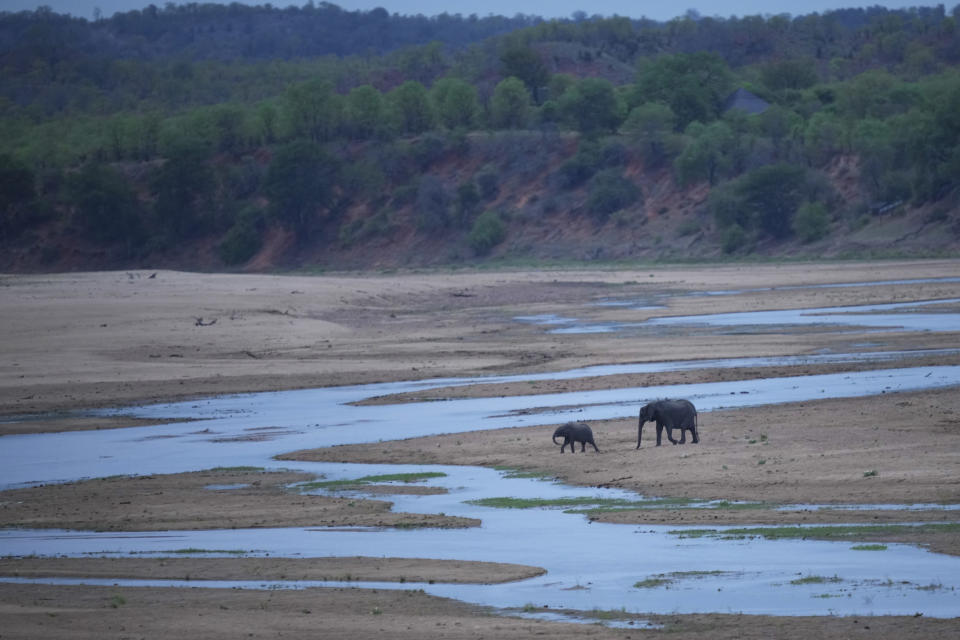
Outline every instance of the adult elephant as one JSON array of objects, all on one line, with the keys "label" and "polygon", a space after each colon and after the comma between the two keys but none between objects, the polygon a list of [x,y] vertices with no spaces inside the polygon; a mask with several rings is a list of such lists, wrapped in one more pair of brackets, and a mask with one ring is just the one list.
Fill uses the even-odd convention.
[{"label": "adult elephant", "polygon": [[672,435],[672,429],[681,429],[680,444],[686,444],[686,430],[691,431],[693,444],[699,442],[697,427],[697,412],[694,406],[690,401],[683,399],[672,400],[668,399],[652,402],[642,407],[639,413],[638,436],[637,450],[641,445],[642,428],[646,422],[651,421],[656,423],[657,446],[661,446],[661,433],[666,427],[668,440],[673,444],[678,444]]}]

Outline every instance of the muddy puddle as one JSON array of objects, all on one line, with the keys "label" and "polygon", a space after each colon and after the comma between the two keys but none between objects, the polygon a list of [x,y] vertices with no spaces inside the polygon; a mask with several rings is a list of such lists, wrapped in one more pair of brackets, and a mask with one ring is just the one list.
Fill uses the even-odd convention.
[{"label": "muddy puddle", "polygon": [[[0,556],[168,555],[184,548],[276,557],[352,556],[418,557],[515,563],[544,567],[546,575],[519,582],[496,585],[362,583],[377,588],[422,588],[428,593],[530,614],[560,610],[644,612],[736,612],[779,615],[875,614],[950,617],[960,615],[960,558],[935,554],[910,545],[889,544],[882,550],[861,550],[848,542],[684,537],[684,527],[638,526],[591,522],[583,515],[552,508],[508,509],[480,506],[474,501],[492,497],[638,499],[636,494],[622,490],[571,487],[475,467],[274,462],[275,455],[298,449],[515,426],[636,416],[637,408],[653,398],[676,396],[690,397],[702,412],[734,407],[960,386],[960,366],[909,367],[910,352],[870,354],[824,354],[803,357],[803,362],[890,360],[890,369],[808,376],[390,405],[356,405],[364,399],[428,388],[477,383],[620,374],[624,372],[785,364],[790,358],[739,359],[591,368],[553,374],[472,379],[446,379],[232,396],[108,411],[93,415],[124,414],[155,421],[183,421],[129,429],[7,436],[0,439],[0,488],[114,475],[173,473],[223,467],[248,466],[302,470],[333,480],[385,474],[439,472],[423,484],[447,490],[439,494],[390,496],[396,511],[480,518],[483,526],[467,529],[293,528],[135,533],[22,530],[0,530]],[[924,316],[919,331],[960,327],[956,314],[902,313],[923,305],[902,304],[861,307],[697,317],[696,322],[780,322],[809,318],[883,327],[894,317],[905,322]],[[187,582],[189,587],[300,588],[324,583],[286,581]],[[108,584],[180,586],[181,582],[109,579]],[[232,486],[211,486],[210,490],[231,491]]]}]

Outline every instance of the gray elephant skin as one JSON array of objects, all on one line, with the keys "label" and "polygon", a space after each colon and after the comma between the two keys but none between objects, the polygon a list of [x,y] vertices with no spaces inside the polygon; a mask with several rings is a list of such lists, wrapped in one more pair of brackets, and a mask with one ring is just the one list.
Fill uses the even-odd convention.
[{"label": "gray elephant skin", "polygon": [[[561,454],[566,446],[570,445],[571,453],[575,452],[575,445],[577,442],[581,443],[581,452],[585,452],[585,447],[587,443],[591,444],[598,453],[599,451],[594,441],[592,430],[587,424],[580,422],[571,422],[560,426],[555,431],[553,435],[553,443],[561,445]],[[564,438],[563,444],[557,441],[558,436]]]},{"label": "gray elephant skin", "polygon": [[661,435],[663,430],[667,429],[667,437],[672,444],[678,443],[672,435],[672,429],[681,429],[679,444],[685,444],[687,429],[691,432],[693,443],[699,443],[697,427],[697,412],[694,406],[690,401],[683,399],[671,400],[657,400],[642,407],[639,413],[638,436],[637,450],[641,445],[642,428],[645,422],[654,422],[656,426],[657,446],[661,446]]}]

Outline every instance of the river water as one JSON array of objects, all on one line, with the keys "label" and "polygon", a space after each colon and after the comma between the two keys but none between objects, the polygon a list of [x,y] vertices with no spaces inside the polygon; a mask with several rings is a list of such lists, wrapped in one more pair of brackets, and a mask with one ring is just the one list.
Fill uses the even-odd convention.
[{"label": "river water", "polygon": [[[426,482],[449,490],[445,495],[391,497],[397,511],[442,513],[482,519],[482,527],[459,530],[423,530],[302,528],[134,533],[21,530],[0,530],[0,555],[168,554],[177,548],[242,550],[252,555],[303,557],[328,556],[422,557],[524,563],[546,568],[545,576],[505,585],[363,584],[380,588],[422,588],[430,593],[501,608],[607,610],[634,612],[735,612],[782,615],[907,614],[949,617],[960,616],[960,558],[939,555],[906,545],[890,545],[883,551],[854,550],[848,542],[689,539],[667,531],[682,528],[591,523],[583,516],[549,508],[517,510],[480,507],[467,501],[496,496],[549,498],[576,496],[638,498],[627,491],[564,486],[543,480],[508,477],[499,471],[473,467],[275,462],[273,456],[296,449],[506,427],[635,416],[639,406],[656,397],[690,397],[702,412],[752,405],[868,395],[960,385],[960,366],[910,366],[910,358],[926,353],[828,354],[798,358],[738,359],[597,367],[550,374],[473,379],[448,379],[230,396],[110,411],[156,419],[183,418],[183,422],[128,429],[2,437],[0,441],[0,488],[123,474],[172,473],[238,465],[300,469],[333,479],[415,471],[441,471],[447,475]],[[371,406],[352,404],[367,398],[428,388],[484,382],[534,380],[643,371],[872,360],[888,361],[892,368],[874,371],[557,394]],[[316,583],[190,581],[188,585],[258,588],[300,588]],[[173,582],[108,580],[108,584],[178,584]],[[644,587],[643,581],[655,576],[669,581],[659,587]]]}]

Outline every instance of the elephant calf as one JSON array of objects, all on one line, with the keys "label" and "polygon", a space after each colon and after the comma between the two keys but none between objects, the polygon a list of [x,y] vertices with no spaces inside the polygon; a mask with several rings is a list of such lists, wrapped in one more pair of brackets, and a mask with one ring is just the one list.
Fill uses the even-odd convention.
[{"label": "elephant calf", "polygon": [[[592,430],[586,423],[578,422],[571,422],[558,427],[553,434],[553,438],[554,444],[561,444],[561,454],[566,446],[570,444],[571,452],[575,452],[575,443],[581,442],[581,452],[585,452],[585,447],[587,443],[591,444],[598,453],[599,451],[594,441]],[[563,444],[557,442],[556,437],[564,437]]]}]

